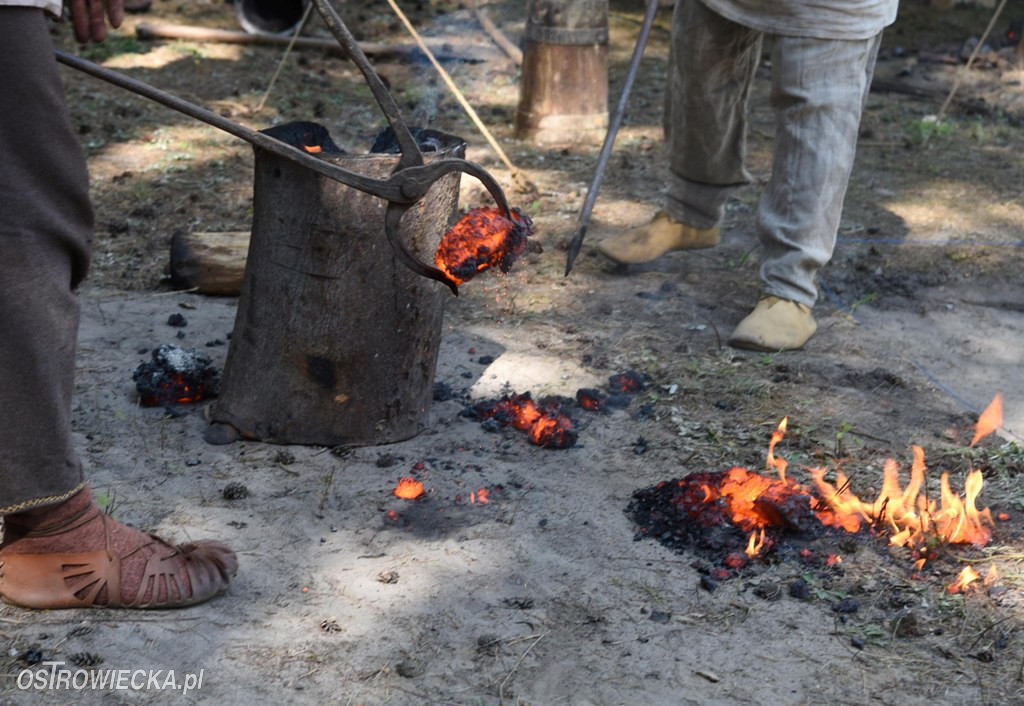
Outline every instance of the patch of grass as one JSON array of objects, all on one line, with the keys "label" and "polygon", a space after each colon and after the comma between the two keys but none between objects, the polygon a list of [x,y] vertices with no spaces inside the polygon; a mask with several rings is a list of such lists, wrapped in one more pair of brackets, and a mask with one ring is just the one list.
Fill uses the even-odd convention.
[{"label": "patch of grass", "polygon": [[149,47],[140,42],[135,37],[114,35],[99,44],[90,44],[81,51],[81,57],[96,63],[101,63],[115,56],[123,54],[141,54],[149,52]]},{"label": "patch of grass", "polygon": [[922,146],[934,139],[948,137],[954,134],[957,130],[957,125],[951,122],[939,120],[935,115],[929,115],[911,121],[904,126],[904,134],[910,145],[917,146]]},{"label": "patch of grass", "polygon": [[172,44],[173,51],[183,56],[192,58],[198,60],[208,58],[209,56],[208,52],[204,49],[190,44],[178,43],[173,45]]},{"label": "patch of grass", "polygon": [[851,305],[849,314],[852,316],[860,306],[870,303],[879,298],[879,292],[872,292],[860,298]]}]

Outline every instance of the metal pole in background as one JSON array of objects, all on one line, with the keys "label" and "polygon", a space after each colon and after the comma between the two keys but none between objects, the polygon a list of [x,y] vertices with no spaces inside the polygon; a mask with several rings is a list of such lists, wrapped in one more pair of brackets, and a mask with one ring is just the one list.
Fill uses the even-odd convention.
[{"label": "metal pole in background", "polygon": [[632,86],[638,70],[639,64],[644,52],[659,4],[659,0],[648,0],[646,11],[643,22],[631,60],[621,95],[603,144],[594,175],[578,220],[577,230],[569,247],[565,273],[568,277],[586,234],[590,218],[617,133],[621,125]]}]

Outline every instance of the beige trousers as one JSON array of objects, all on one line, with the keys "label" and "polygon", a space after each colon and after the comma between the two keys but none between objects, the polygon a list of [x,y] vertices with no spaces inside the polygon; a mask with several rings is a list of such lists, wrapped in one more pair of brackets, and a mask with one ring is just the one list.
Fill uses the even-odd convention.
[{"label": "beige trousers", "polygon": [[[773,35],[771,101],[776,123],[771,175],[761,197],[756,221],[762,249],[760,272],[763,292],[813,306],[817,296],[815,273],[831,259],[849,177],[853,164],[861,114],[867,98],[881,34],[867,40],[841,40]],[[678,0],[674,13],[668,86],[666,92],[665,129],[670,165],[666,210],[677,221],[704,228],[720,223],[726,201],[734,189],[751,181],[745,167],[746,111],[751,84],[761,56],[763,33],[726,20],[696,0]]]}]

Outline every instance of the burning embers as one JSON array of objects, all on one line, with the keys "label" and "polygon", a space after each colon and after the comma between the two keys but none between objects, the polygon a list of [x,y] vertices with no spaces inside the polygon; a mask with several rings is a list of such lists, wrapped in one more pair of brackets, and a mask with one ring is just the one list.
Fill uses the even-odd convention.
[{"label": "burning embers", "polygon": [[529,392],[521,394],[508,394],[497,400],[484,401],[472,407],[472,414],[486,423],[490,419],[497,429],[511,426],[521,431],[527,432],[530,442],[539,446],[558,449],[570,448],[576,443],[577,435],[570,418],[561,412],[562,402],[556,398],[544,398],[535,402]]},{"label": "burning embers", "polygon": [[209,357],[193,349],[183,349],[167,343],[152,350],[152,360],[139,365],[133,375],[140,398],[140,405],[149,407],[191,403],[218,396],[220,376]]},{"label": "burning embers", "polygon": [[[914,446],[909,484],[901,487],[897,462],[890,460],[885,464],[881,491],[873,502],[862,501],[850,490],[848,477],[837,471],[835,484],[825,481],[826,469],[809,469],[815,489],[807,488],[786,475],[787,463],[775,455],[775,447],[785,432],[785,420],[772,435],[767,462],[768,469],[777,471],[777,479],[736,466],[726,471],[696,473],[635,492],[629,511],[640,526],[640,536],[652,536],[672,547],[695,545],[729,554],[725,565],[735,568],[745,563],[740,552],[751,558],[773,549],[786,533],[807,534],[827,528],[853,534],[869,527],[873,533],[888,536],[890,544],[910,548],[919,570],[927,560],[937,558],[937,548],[945,544],[972,544],[981,547],[990,541],[993,522],[989,509],[978,510],[975,504],[983,484],[981,471],[972,469],[966,479],[964,497],[952,491],[947,472],[941,474],[939,498],[928,496],[923,449]],[[1001,399],[998,395],[979,420],[972,446],[1001,424]],[[965,587],[972,581],[969,573],[955,585]],[[828,566],[842,560],[837,556],[827,562]],[[730,565],[728,558],[741,557]]]},{"label": "burning embers", "polygon": [[528,237],[532,235],[532,220],[518,209],[511,209],[511,220],[505,217],[499,208],[478,208],[468,211],[442,238],[435,255],[435,264],[457,284],[462,284],[483,271],[495,267],[507,274],[516,259],[525,249]]},{"label": "burning embers", "polygon": [[418,498],[423,495],[424,491],[423,483],[411,477],[401,477],[393,493],[398,498],[410,500]]},{"label": "burning embers", "polygon": [[[578,435],[572,420],[564,411],[572,405],[573,399],[551,396],[534,401],[530,392],[520,394],[510,393],[497,400],[488,400],[466,407],[460,415],[480,421],[482,426],[489,431],[497,431],[510,426],[527,433],[531,443],[547,448],[560,449],[570,448],[575,445]],[[610,376],[609,382],[610,395],[594,388],[583,388],[577,391],[576,403],[582,410],[606,413],[629,406],[635,393],[641,391],[645,384],[645,376],[632,370]]]}]

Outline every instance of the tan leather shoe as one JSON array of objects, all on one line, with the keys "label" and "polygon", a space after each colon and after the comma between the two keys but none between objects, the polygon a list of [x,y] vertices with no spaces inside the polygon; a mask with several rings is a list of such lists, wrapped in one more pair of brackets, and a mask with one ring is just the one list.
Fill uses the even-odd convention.
[{"label": "tan leather shoe", "polygon": [[800,349],[816,331],[817,326],[809,307],[800,303],[769,295],[761,298],[752,312],[740,322],[728,341],[729,345],[738,348],[767,352]]},{"label": "tan leather shoe", "polygon": [[677,222],[664,212],[659,212],[650,223],[627,231],[619,236],[607,239],[597,244],[597,249],[604,255],[621,264],[636,264],[650,262],[671,251],[678,250],[709,248],[718,244],[720,237],[720,228],[716,226],[708,229],[702,229]]}]

